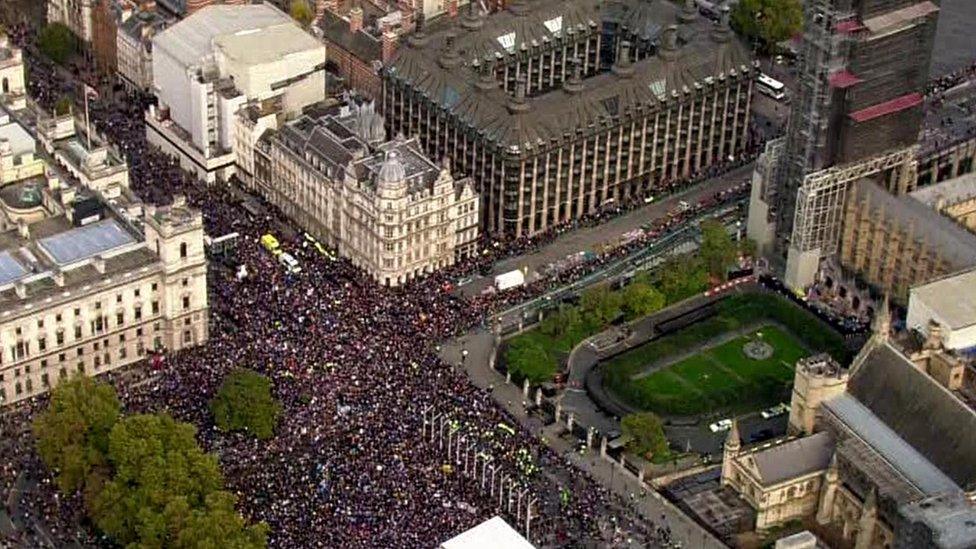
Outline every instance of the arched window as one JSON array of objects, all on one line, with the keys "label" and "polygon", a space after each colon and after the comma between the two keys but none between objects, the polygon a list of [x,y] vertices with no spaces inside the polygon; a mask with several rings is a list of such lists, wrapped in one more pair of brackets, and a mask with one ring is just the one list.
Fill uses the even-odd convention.
[{"label": "arched window", "polygon": [[184,242],[180,244],[180,257],[182,258],[186,258],[187,256],[187,244]]}]

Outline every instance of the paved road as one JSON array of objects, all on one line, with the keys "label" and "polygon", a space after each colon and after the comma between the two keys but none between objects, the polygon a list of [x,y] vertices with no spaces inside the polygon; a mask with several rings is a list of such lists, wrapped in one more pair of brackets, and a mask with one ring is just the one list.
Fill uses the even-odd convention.
[{"label": "paved road", "polygon": [[939,76],[961,68],[976,60],[976,47],[974,47],[973,29],[976,28],[976,0],[942,0],[939,3],[941,11],[933,51],[933,56],[930,68],[930,75]]},{"label": "paved road", "polygon": [[549,264],[563,259],[569,255],[583,251],[595,251],[600,245],[616,241],[624,234],[638,228],[649,221],[663,216],[682,200],[693,203],[700,199],[742,183],[750,179],[753,167],[750,163],[677,194],[665,198],[596,226],[579,229],[562,234],[551,243],[533,253],[504,260],[496,263],[491,275],[477,279],[461,288],[465,295],[475,295],[493,283],[493,277],[498,274],[527,267],[530,274]]}]

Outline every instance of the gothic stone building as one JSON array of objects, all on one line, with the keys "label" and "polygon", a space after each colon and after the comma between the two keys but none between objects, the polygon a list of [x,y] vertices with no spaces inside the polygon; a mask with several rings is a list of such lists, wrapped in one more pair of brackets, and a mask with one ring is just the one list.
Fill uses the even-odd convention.
[{"label": "gothic stone building", "polygon": [[422,21],[384,73],[384,114],[392,134],[416,135],[432,157],[450,157],[458,170],[473,177],[481,192],[483,228],[496,236],[530,235],[618,202],[650,195],[669,182],[685,178],[742,153],[747,143],[749,115],[755,68],[747,49],[729,30],[727,9],[718,25],[699,17],[693,1],[677,6],[665,0],[541,1],[511,3],[506,11],[484,16],[473,2],[455,19],[443,18],[426,27]]}]

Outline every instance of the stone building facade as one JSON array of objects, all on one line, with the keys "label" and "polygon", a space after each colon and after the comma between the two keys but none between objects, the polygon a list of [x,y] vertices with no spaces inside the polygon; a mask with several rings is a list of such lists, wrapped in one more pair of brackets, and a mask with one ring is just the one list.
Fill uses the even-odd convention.
[{"label": "stone building facade", "polygon": [[853,184],[848,194],[844,211],[838,259],[843,268],[860,276],[864,281],[901,302],[907,301],[909,287],[969,267],[976,265],[976,235],[971,234],[954,222],[909,196],[894,196],[869,179]]},{"label": "stone building facade", "polygon": [[454,180],[448,164],[438,165],[424,155],[415,139],[386,140],[381,117],[368,105],[316,118],[303,116],[276,131],[266,131],[254,150],[254,175],[251,188],[261,194],[315,237],[333,247],[383,285],[396,286],[470,256],[477,252],[479,199],[469,178]]},{"label": "stone building facade", "polygon": [[727,18],[717,26],[700,18],[692,2],[681,8],[667,2],[614,2],[605,6],[582,2],[512,2],[505,11],[489,15],[467,8],[457,19],[443,18],[426,26],[422,21],[384,73],[384,113],[389,131],[417,137],[430,156],[452,158],[458,171],[473,177],[481,193],[483,228],[496,236],[530,235],[620,202],[657,193],[663,185],[692,175],[743,153],[748,141],[748,124],[755,69],[747,48],[729,30]]},{"label": "stone building facade", "polygon": [[7,35],[0,33],[0,102],[13,109],[24,108],[26,99],[26,85],[22,50],[11,43]]},{"label": "stone building facade", "polygon": [[387,14],[378,11],[372,5],[352,6],[344,16],[334,11],[324,11],[316,24],[326,45],[327,58],[339,76],[343,78],[347,87],[373,100],[379,100],[382,95],[382,81],[380,76],[381,68],[393,58],[403,33],[402,14],[398,11]]},{"label": "stone building facade", "polygon": [[[0,292],[0,402],[7,405],[44,393],[68,376],[101,374],[143,359],[155,350],[178,350],[205,342],[208,336],[208,303],[201,213],[188,208],[180,198],[167,208],[146,207],[141,217],[143,223],[141,232],[90,195],[67,189],[59,190],[55,181],[45,195],[57,200],[43,203],[56,209],[34,223],[22,223],[0,235],[4,272]],[[19,214],[17,204],[4,209],[4,216]],[[86,221],[76,216],[87,215]]]},{"label": "stone building facade", "polygon": [[97,0],[49,0],[47,4],[47,23],[63,23],[81,42],[86,50],[90,51],[93,32],[93,13],[97,6]]},{"label": "stone building facade", "polygon": [[919,189],[912,193],[911,197],[934,209],[943,215],[957,222],[971,232],[976,233],[976,174],[970,173],[950,179]]},{"label": "stone building facade", "polygon": [[152,61],[152,39],[170,23],[157,10],[143,10],[128,19],[120,25],[117,34],[117,61],[116,70],[123,83],[130,89],[146,92],[151,90],[153,82]]}]

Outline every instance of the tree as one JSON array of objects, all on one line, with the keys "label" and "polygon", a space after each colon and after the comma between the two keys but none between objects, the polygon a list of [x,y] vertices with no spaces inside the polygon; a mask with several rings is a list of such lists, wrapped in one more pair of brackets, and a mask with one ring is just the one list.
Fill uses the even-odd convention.
[{"label": "tree", "polygon": [[534,383],[549,381],[555,373],[557,365],[555,360],[537,340],[525,337],[519,337],[511,340],[506,356],[508,368],[519,378],[528,379]]},{"label": "tree", "polygon": [[292,18],[302,26],[306,27],[310,25],[314,17],[314,13],[307,0],[292,0],[289,7],[289,11]]},{"label": "tree", "polygon": [[664,307],[666,299],[664,295],[645,280],[638,280],[636,279],[623,290],[623,308],[628,317],[632,319],[648,315],[657,311]]},{"label": "tree", "polygon": [[728,270],[735,262],[738,251],[737,246],[722,223],[716,220],[710,220],[703,221],[700,226],[702,238],[699,254],[709,275],[724,281]]},{"label": "tree", "polygon": [[91,505],[91,515],[96,525],[122,546],[159,547],[167,544],[179,531],[179,526],[195,510],[205,506],[207,496],[221,489],[223,482],[216,458],[202,451],[195,441],[195,428],[189,424],[178,422],[166,415],[133,415],[118,421],[111,430],[107,455],[115,473],[102,489]]},{"label": "tree", "polygon": [[621,422],[621,428],[624,435],[629,437],[628,448],[636,453],[646,456],[660,456],[669,452],[668,443],[663,430],[663,424],[658,416],[650,412],[641,412],[625,416]]},{"label": "tree", "polygon": [[271,383],[268,378],[254,371],[245,369],[237,369],[229,374],[224,380],[216,396],[210,404],[216,425],[223,431],[247,431],[259,439],[271,438],[281,407],[271,394]]},{"label": "tree", "polygon": [[671,258],[664,263],[660,271],[660,290],[665,296],[668,303],[672,303],[699,293],[706,287],[708,274],[700,259],[689,255],[682,255]]},{"label": "tree", "polygon": [[799,0],[740,0],[733,10],[731,17],[732,26],[736,31],[752,40],[756,40],[764,50],[768,52],[773,50],[777,44],[796,35],[802,29],[802,7]]},{"label": "tree", "polygon": [[64,64],[76,50],[76,39],[68,27],[61,23],[52,23],[45,26],[38,35],[38,46],[42,53],[58,64]]},{"label": "tree", "polygon": [[72,105],[72,101],[68,96],[63,96],[55,103],[54,110],[54,115],[64,115],[70,113]]},{"label": "tree", "polygon": [[622,298],[620,293],[611,291],[607,284],[602,284],[590,288],[584,291],[581,298],[581,305],[585,321],[601,327],[613,321],[620,313]]},{"label": "tree", "polygon": [[107,457],[109,445],[109,435],[120,416],[120,403],[113,387],[84,376],[79,376],[59,384],[52,392],[50,403],[45,411],[34,420],[33,427],[36,447],[39,455],[48,468],[56,472],[59,488],[66,493],[71,493],[87,486],[94,486],[109,475]]},{"label": "tree", "polygon": [[563,304],[559,308],[544,319],[540,326],[540,331],[545,334],[557,338],[563,336],[569,331],[574,329],[580,324],[580,317],[578,308]]},{"label": "tree", "polygon": [[236,497],[227,491],[219,491],[207,495],[204,508],[182,516],[182,520],[177,527],[178,533],[172,547],[176,549],[193,549],[211,547],[230,547],[244,549],[260,549],[266,547],[268,526],[264,523],[248,526],[234,508]]}]

